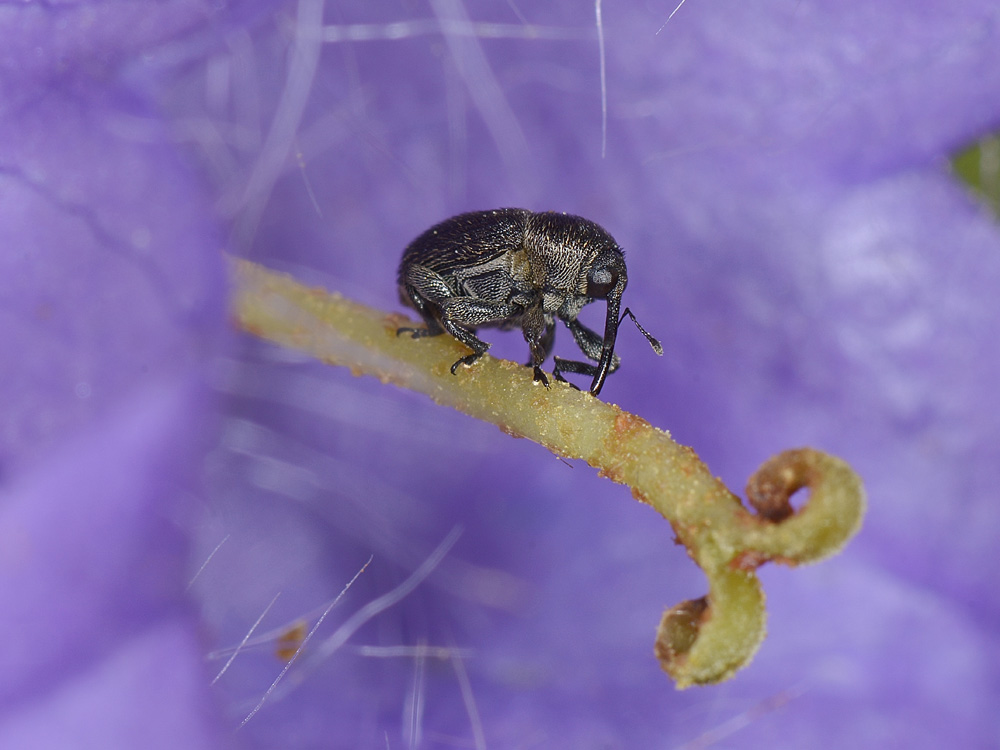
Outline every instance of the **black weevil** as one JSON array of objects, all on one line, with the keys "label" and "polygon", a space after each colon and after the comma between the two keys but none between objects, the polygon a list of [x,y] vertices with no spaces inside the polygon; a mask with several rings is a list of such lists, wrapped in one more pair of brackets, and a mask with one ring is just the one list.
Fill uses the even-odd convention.
[{"label": "black weevil", "polygon": [[[607,375],[617,370],[621,360],[614,352],[617,330],[627,314],[658,354],[662,354],[661,344],[645,331],[628,308],[619,318],[621,300],[628,278],[622,251],[610,234],[596,223],[577,216],[551,212],[535,213],[522,209],[507,208],[466,213],[445,220],[420,235],[404,251],[398,273],[401,299],[419,312],[427,328],[400,328],[397,333],[409,333],[415,338],[447,332],[474,351],[451,366],[453,375],[459,365],[471,365],[491,347],[474,334],[479,327],[494,326],[504,330],[520,327],[529,346],[535,381],[549,383],[540,366],[553,349],[556,317],[565,323],[585,356],[598,364],[554,358],[554,376],[562,381],[564,372],[594,376],[590,391],[595,397],[601,390]],[[582,308],[597,298],[608,301],[604,338],[576,320]]]}]

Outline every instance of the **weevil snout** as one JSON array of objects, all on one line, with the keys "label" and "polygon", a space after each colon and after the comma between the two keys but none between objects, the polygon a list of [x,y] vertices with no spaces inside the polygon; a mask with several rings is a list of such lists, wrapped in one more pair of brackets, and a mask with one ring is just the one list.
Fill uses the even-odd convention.
[{"label": "weevil snout", "polygon": [[620,305],[627,283],[627,271],[622,254],[618,253],[599,256],[588,273],[588,296],[607,300],[607,309],[604,335],[600,358],[590,391],[592,395],[599,395],[607,376],[612,370],[617,333],[621,323],[628,315],[658,355],[662,355],[662,347],[659,341],[650,335],[639,323],[632,312],[627,308],[620,314]]}]

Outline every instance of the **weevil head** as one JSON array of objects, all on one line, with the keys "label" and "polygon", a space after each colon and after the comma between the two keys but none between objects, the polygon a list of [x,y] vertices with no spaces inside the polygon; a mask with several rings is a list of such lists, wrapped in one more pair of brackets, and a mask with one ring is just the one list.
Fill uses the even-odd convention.
[{"label": "weevil head", "polygon": [[586,269],[586,287],[585,294],[592,299],[599,299],[606,300],[617,299],[619,304],[627,282],[627,271],[622,253],[615,247],[604,250],[598,254]]},{"label": "weevil head", "polygon": [[627,282],[627,271],[622,251],[612,236],[596,222],[567,214],[541,213],[530,216],[527,234],[528,244],[536,244],[528,252],[543,270],[545,294],[544,310],[568,321],[575,320],[581,309],[594,300],[606,300],[607,310],[603,342],[591,393],[597,396],[612,368],[622,298]]}]

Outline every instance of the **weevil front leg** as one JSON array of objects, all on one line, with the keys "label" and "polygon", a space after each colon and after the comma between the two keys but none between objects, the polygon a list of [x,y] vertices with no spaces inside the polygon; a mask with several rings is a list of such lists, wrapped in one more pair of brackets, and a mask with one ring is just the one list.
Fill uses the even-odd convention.
[{"label": "weevil front leg", "polygon": [[[588,328],[577,320],[564,321],[571,332],[577,345],[588,358],[596,362],[600,360],[603,344],[603,339],[600,335]],[[598,366],[593,364],[555,357],[555,374],[558,379],[562,379],[562,372],[580,374],[592,377],[598,373]],[[612,359],[608,372],[613,373],[619,368],[621,359],[616,353]]]}]

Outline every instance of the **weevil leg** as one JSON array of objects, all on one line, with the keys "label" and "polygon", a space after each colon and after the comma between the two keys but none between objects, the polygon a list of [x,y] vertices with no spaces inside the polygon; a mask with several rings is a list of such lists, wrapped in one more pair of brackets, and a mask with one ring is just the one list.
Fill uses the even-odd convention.
[{"label": "weevil leg", "polygon": [[452,375],[457,375],[457,370],[460,365],[470,366],[486,352],[475,352],[472,354],[461,358],[452,364],[450,371]]},{"label": "weevil leg", "polygon": [[441,335],[445,330],[438,324],[427,303],[413,287],[407,284],[401,288],[401,296],[406,295],[406,299],[414,309],[418,312],[425,323],[425,328],[399,327],[396,332],[397,336],[407,333],[413,338],[417,338]]},{"label": "weevil leg", "polygon": [[407,332],[413,338],[417,338],[440,335],[444,330],[435,317],[433,308],[440,305],[443,301],[454,295],[443,278],[435,272],[421,265],[413,265],[408,267],[400,285],[400,296],[403,302],[407,303],[417,311],[426,324],[426,328],[421,329],[409,327],[397,328],[397,336]]},{"label": "weevil leg", "polygon": [[538,366],[533,366],[533,382],[539,382],[548,389],[549,383],[548,378],[542,369]]},{"label": "weevil leg", "polygon": [[409,334],[411,338],[415,339],[425,337],[431,337],[439,335],[444,332],[435,322],[433,327],[438,330],[434,330],[429,322],[427,327],[423,328],[401,327],[396,330],[396,335]]},{"label": "weevil leg", "polygon": [[[596,362],[600,360],[603,344],[603,338],[577,320],[565,321],[578,346],[585,355]],[[592,377],[598,373],[598,366],[590,363],[564,359],[555,357],[555,373],[557,378],[562,379],[562,373],[580,374]],[[620,367],[620,357],[614,354],[608,372],[614,372]]]},{"label": "weevil leg", "polygon": [[424,266],[417,264],[409,265],[400,281],[406,292],[411,302],[418,310],[426,306],[426,302],[437,303],[456,295],[454,291],[450,288],[444,278],[436,272]]},{"label": "weevil leg", "polygon": [[542,370],[541,365],[551,353],[554,345],[555,333],[554,319],[549,315],[544,315],[541,306],[537,305],[528,309],[522,316],[520,321],[524,337],[529,346],[530,354],[530,359],[527,365],[533,367],[533,378],[535,382],[541,382],[545,387],[549,386],[548,378]]},{"label": "weevil leg", "polygon": [[534,343],[529,336],[528,328],[524,328],[525,338],[529,343],[530,355],[530,359],[525,366],[535,366],[536,362],[539,364],[545,361],[551,354],[554,347],[555,335],[555,324],[553,320],[548,320],[545,324],[544,328],[538,336],[537,340]]},{"label": "weevil leg", "polygon": [[[553,375],[557,381],[565,383],[575,390],[582,390],[576,385],[563,376],[563,369],[562,365],[568,361],[557,357],[554,357]],[[585,364],[583,363],[575,363],[578,364]]]},{"label": "weevil leg", "polygon": [[593,377],[598,372],[598,366],[590,363],[554,357],[556,378],[564,381],[563,373],[579,374]]},{"label": "weevil leg", "polygon": [[443,314],[441,320],[441,324],[445,330],[456,339],[471,349],[473,353],[461,358],[452,364],[450,371],[454,375],[460,365],[471,365],[490,349],[490,344],[479,339],[472,330],[459,325],[453,320]]},{"label": "weevil leg", "polygon": [[[577,320],[566,321],[566,325],[570,330],[576,343],[587,358],[596,362],[600,361],[604,340],[601,336],[584,325]],[[614,355],[609,372],[614,372],[620,365],[620,357]]]},{"label": "weevil leg", "polygon": [[509,304],[484,301],[469,297],[450,297],[440,303],[441,316],[440,325],[455,338],[473,350],[472,354],[458,360],[451,366],[451,371],[454,375],[459,365],[471,365],[489,349],[490,345],[477,337],[474,331],[479,326],[512,318],[520,312],[518,308]]}]

